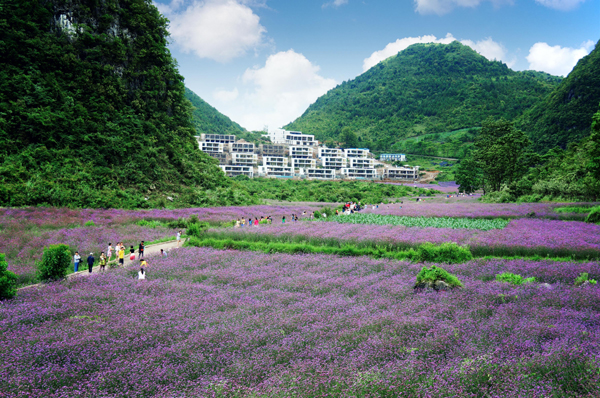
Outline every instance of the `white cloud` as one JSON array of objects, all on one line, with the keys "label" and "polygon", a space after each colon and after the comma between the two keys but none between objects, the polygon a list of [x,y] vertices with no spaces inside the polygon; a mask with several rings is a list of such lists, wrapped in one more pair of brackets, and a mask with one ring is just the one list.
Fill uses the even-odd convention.
[{"label": "white cloud", "polygon": [[194,1],[187,7],[183,8],[183,0],[174,0],[168,5],[157,5],[160,11],[164,13],[171,21],[169,31],[174,42],[184,52],[191,52],[202,58],[212,59],[221,62],[226,62],[243,55],[249,50],[254,49],[262,45],[266,29],[261,25],[258,17],[249,6],[256,3],[244,0],[214,0]]},{"label": "white cloud", "polygon": [[[499,7],[505,4],[514,4],[514,0],[414,0],[415,4],[415,11],[421,14],[435,14],[442,15],[447,13],[458,7],[464,7],[473,8],[485,1],[490,1],[495,7]],[[561,1],[559,0],[540,0],[543,1]],[[577,0],[569,0],[573,2]]]},{"label": "white cloud", "polygon": [[555,75],[566,76],[573,68],[576,64],[578,60],[585,56],[590,52],[594,45],[594,41],[587,41],[582,44],[580,48],[574,48],[555,46],[551,46],[546,43],[542,42],[535,43],[529,50],[529,54],[526,58],[529,63],[529,69],[546,72]]},{"label": "white cloud", "polygon": [[576,8],[579,4],[584,2],[586,0],[535,0],[539,4],[551,8],[562,11],[568,11]]},{"label": "white cloud", "polygon": [[[398,53],[413,44],[420,43],[435,43],[448,44],[458,39],[449,33],[443,38],[437,38],[433,35],[427,35],[416,37],[410,37],[399,39],[394,42],[390,43],[382,50],[374,52],[367,58],[363,62],[363,71],[367,70],[381,61]],[[489,38],[475,42],[468,40],[460,40],[461,43],[470,47],[485,57],[490,60],[500,60],[507,63],[510,68],[517,61],[513,58],[507,62],[507,51],[502,45]]]},{"label": "white cloud", "polygon": [[264,66],[247,69],[243,75],[242,80],[245,90],[233,101],[225,102],[223,97],[214,96],[219,109],[246,128],[253,130],[261,130],[266,124],[271,129],[280,127],[292,121],[301,115],[311,103],[336,85],[335,80],[322,77],[319,73],[319,67],[313,64],[303,55],[291,50],[269,56]]},{"label": "white cloud", "polygon": [[237,88],[233,88],[235,89],[229,91],[227,90],[219,89],[214,91],[213,93],[213,97],[217,100],[223,102],[229,102],[233,101],[237,99],[239,95],[239,92]]},{"label": "white cloud", "polygon": [[337,8],[348,3],[348,0],[335,0],[331,2],[327,2],[322,5],[322,8],[332,7]]}]

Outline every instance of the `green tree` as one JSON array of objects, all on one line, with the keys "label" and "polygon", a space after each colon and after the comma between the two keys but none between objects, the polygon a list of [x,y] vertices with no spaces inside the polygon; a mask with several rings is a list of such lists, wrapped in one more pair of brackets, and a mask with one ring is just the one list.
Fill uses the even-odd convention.
[{"label": "green tree", "polygon": [[44,248],[42,259],[38,264],[38,278],[43,281],[49,281],[61,279],[67,276],[67,268],[69,268],[71,260],[71,254],[68,246],[64,244],[56,244]]},{"label": "green tree", "polygon": [[344,127],[341,132],[340,139],[344,144],[344,148],[357,148],[359,145],[358,138],[355,132],[351,130],[352,129],[348,127]]},{"label": "green tree", "polygon": [[455,176],[456,183],[460,186],[459,191],[469,194],[474,192],[482,187],[482,173],[478,163],[472,156],[467,156],[458,164]]},{"label": "green tree", "polygon": [[513,123],[502,119],[495,121],[490,118],[483,123],[482,128],[477,137],[474,145],[475,149],[473,156],[475,160],[479,165],[483,174],[483,188],[492,191],[499,191],[502,185],[512,183],[522,176],[528,169],[526,150],[531,144],[531,142],[524,133],[514,128]]},{"label": "green tree", "polygon": [[17,275],[12,272],[7,270],[8,265],[5,259],[5,254],[0,252],[0,299],[7,299],[11,298],[15,296],[17,292],[16,287]]}]

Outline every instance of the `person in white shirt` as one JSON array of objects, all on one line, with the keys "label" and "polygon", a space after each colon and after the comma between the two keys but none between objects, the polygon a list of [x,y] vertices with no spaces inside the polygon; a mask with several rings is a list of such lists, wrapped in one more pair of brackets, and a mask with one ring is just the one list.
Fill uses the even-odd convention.
[{"label": "person in white shirt", "polygon": [[138,273],[138,279],[140,280],[144,280],[146,279],[146,275],[143,266]]},{"label": "person in white shirt", "polygon": [[74,259],[74,272],[78,272],[78,267],[81,260],[81,257],[78,252],[75,252]]}]

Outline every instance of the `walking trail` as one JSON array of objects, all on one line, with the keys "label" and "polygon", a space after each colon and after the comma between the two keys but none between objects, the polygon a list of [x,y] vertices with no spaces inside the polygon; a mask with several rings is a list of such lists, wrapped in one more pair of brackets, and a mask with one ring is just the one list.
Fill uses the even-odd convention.
[{"label": "walking trail", "polygon": [[[168,252],[178,248],[176,240],[145,246],[145,255],[144,257],[149,259],[149,265],[151,265],[150,257],[159,254],[161,249]],[[90,275],[87,265],[86,260],[87,257],[82,257],[82,264],[80,264],[80,269],[85,269],[74,273],[69,274],[65,277],[68,279],[75,277],[84,277]],[[124,267],[139,264],[138,255],[137,250],[135,260],[130,260],[128,250],[126,250],[124,262]],[[42,283],[38,283],[22,287],[17,290],[20,290],[42,286]],[[91,274],[100,272],[100,266],[94,266]],[[185,242],[185,239],[182,239],[180,246],[181,248]],[[96,252],[96,262],[98,262],[99,255]],[[107,265],[107,272],[110,272],[110,266]],[[118,260],[114,260],[109,263],[116,263]]]}]

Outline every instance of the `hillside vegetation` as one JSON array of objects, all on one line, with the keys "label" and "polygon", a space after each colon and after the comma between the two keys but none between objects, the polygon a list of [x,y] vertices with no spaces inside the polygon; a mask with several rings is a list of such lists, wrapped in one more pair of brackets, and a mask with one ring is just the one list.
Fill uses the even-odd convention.
[{"label": "hillside vegetation", "polygon": [[221,113],[188,88],[186,86],[185,91],[185,98],[191,102],[192,106],[192,122],[197,134],[230,134],[235,135],[246,131],[245,129]]},{"label": "hillside vegetation", "polygon": [[450,44],[416,44],[381,62],[353,80],[345,82],[328,92],[307,109],[305,113],[285,128],[316,135],[319,140],[337,140],[345,127],[356,132],[362,145],[377,150],[388,150],[390,145],[400,140],[425,134],[438,133],[479,126],[488,117],[514,119],[546,97],[560,83],[561,78],[538,72],[515,72],[502,63],[488,60],[467,46],[454,42]]},{"label": "hillside vegetation", "polygon": [[532,108],[516,121],[516,126],[526,132],[532,140],[536,151],[545,152],[557,146],[565,149],[569,143],[578,141],[590,135],[590,120],[596,111],[600,102],[600,41],[591,53],[580,60],[572,71],[551,94]]},{"label": "hillside vegetation", "polygon": [[194,135],[189,102],[185,100],[183,78],[178,72],[167,46],[167,21],[149,0],[85,0],[71,1],[5,0],[0,8],[0,164],[0,205],[18,206],[43,204],[98,207],[144,207],[165,205],[167,196],[173,198],[174,204],[224,204],[237,201],[239,195],[227,192],[230,182],[218,168],[216,161],[199,151]]}]

